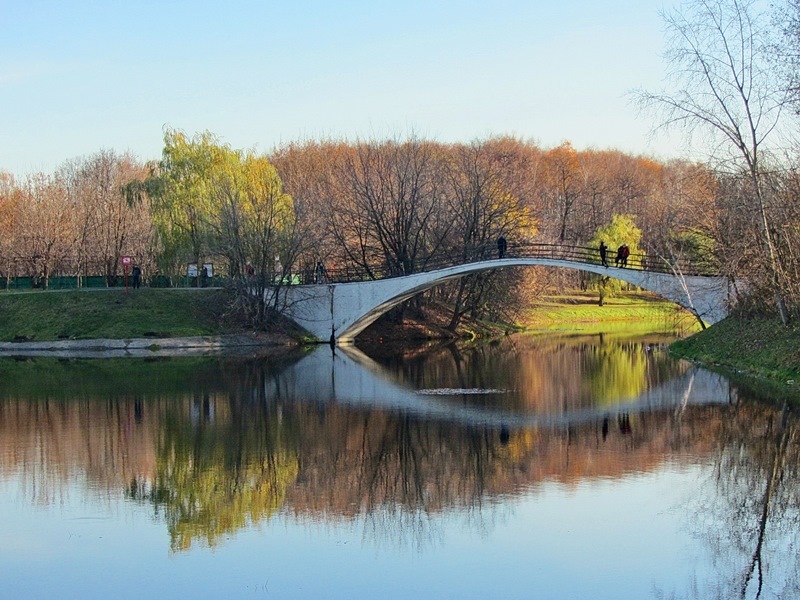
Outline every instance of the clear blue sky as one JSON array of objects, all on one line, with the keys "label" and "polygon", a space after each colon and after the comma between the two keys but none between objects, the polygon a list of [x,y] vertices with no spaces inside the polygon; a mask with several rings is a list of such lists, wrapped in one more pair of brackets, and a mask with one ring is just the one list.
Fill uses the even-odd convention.
[{"label": "clear blue sky", "polygon": [[636,87],[659,88],[663,78],[663,30],[658,8],[675,4],[670,0],[497,0],[493,2],[369,1],[150,1],[0,0],[0,168],[20,176],[37,170],[52,171],[63,161],[105,148],[132,152],[144,161],[160,157],[164,124],[190,132],[209,130],[234,147],[268,151],[281,143],[319,137],[369,138],[406,135],[410,132],[449,143],[508,133],[550,147],[569,139],[577,148],[613,148],[665,158],[679,155],[680,148],[665,138],[650,139],[651,119],[638,116],[627,93]]}]

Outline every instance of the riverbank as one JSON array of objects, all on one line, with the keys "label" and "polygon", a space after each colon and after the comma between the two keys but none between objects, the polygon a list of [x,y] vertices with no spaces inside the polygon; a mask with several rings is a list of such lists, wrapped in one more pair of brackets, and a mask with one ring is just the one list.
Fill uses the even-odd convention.
[{"label": "riverbank", "polygon": [[678,332],[687,335],[700,330],[699,324],[693,315],[674,304],[648,292],[626,292],[606,298],[603,306],[599,306],[597,292],[576,292],[542,297],[521,313],[517,320],[522,329],[528,331],[558,331],[584,333],[611,333],[617,330],[629,332],[641,331],[645,332],[662,331]]},{"label": "riverbank", "polygon": [[455,332],[447,330],[451,315],[447,306],[428,305],[420,312],[408,310],[401,321],[381,318],[359,335],[357,343],[368,347],[385,342],[407,342],[448,339],[491,339],[514,333],[532,333],[557,332],[581,334],[612,333],[618,332],[633,333],[667,332],[688,335],[700,329],[696,319],[685,310],[648,292],[628,292],[606,299],[604,307],[598,306],[597,293],[575,291],[565,294],[541,297],[516,316],[513,323],[496,323],[485,321],[462,321]]},{"label": "riverbank", "polygon": [[[228,313],[230,298],[224,289],[151,289],[128,290],[112,289],[0,294],[0,350],[65,352],[71,349],[83,352],[109,351],[124,354],[182,349],[219,349],[237,346],[298,344],[302,342],[296,332],[275,331],[254,333],[243,325],[243,320]],[[595,293],[577,293],[543,298],[520,315],[517,324],[463,322],[455,333],[446,329],[451,317],[446,307],[428,306],[419,314],[409,309],[401,322],[388,318],[380,319],[360,336],[360,341],[369,342],[459,338],[490,338],[524,330],[592,332],[635,328],[672,330],[691,327],[695,324],[684,312],[650,294],[632,293],[609,298],[603,307],[598,307]]]},{"label": "riverbank", "polygon": [[672,344],[669,349],[674,355],[751,379],[759,379],[793,389],[800,389],[800,328],[797,324],[787,327],[782,325],[777,317],[736,318],[730,317],[709,328],[690,337]]},{"label": "riverbank", "polygon": [[218,353],[235,354],[278,351],[283,353],[288,345],[299,346],[296,340],[281,335],[261,334],[252,333],[211,336],[178,337],[170,338],[145,338],[61,340],[18,342],[0,342],[0,356],[7,355],[35,357],[44,356],[55,358],[95,358],[173,356],[201,356]]},{"label": "riverbank", "polygon": [[156,339],[180,337],[215,336],[239,331],[232,331],[225,313],[229,300],[225,290],[207,289],[144,289],[126,291],[122,289],[74,290],[60,292],[0,293],[0,341],[13,342],[35,342],[60,340],[149,338]]},{"label": "riverbank", "polygon": [[10,293],[0,295],[0,355],[67,357],[193,356],[217,353],[253,352],[301,344],[298,337],[282,331],[254,332],[243,326],[243,320],[228,313],[231,298],[223,289],[142,289],[136,290],[100,289],[56,292]]}]

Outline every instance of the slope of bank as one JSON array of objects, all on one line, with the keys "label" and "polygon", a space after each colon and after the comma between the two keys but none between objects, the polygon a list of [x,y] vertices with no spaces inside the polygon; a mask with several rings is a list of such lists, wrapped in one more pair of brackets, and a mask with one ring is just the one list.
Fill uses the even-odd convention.
[{"label": "slope of bank", "polygon": [[0,341],[41,341],[100,338],[160,338],[217,335],[223,333],[224,308],[227,304],[224,292],[220,290],[149,289],[125,290],[118,289],[96,290],[75,290],[59,292],[9,293],[0,295]]},{"label": "slope of bank", "polygon": [[[151,346],[169,346],[168,340],[184,340],[195,339],[194,346],[215,346],[283,344],[291,341],[289,337],[278,332],[253,334],[244,327],[241,320],[229,315],[230,297],[224,289],[151,289],[133,290],[109,289],[0,294],[0,343],[11,342],[18,348],[31,343],[51,343],[51,350],[59,350],[58,343],[81,349],[95,349],[101,346],[107,349],[130,350]],[[78,342],[94,340],[85,348]],[[129,340],[143,340],[136,345]]]},{"label": "slope of bank", "polygon": [[606,298],[603,306],[599,306],[597,292],[575,292],[554,296],[543,297],[522,313],[518,319],[520,326],[529,331],[571,331],[583,333],[610,333],[617,329],[631,332],[640,329],[644,331],[673,331],[688,335],[701,329],[696,318],[676,305],[648,292],[626,292]]},{"label": "slope of bank", "polygon": [[676,342],[670,346],[671,352],[680,357],[698,361],[704,364],[719,367],[752,377],[764,378],[791,386],[800,385],[800,329],[797,325],[786,327],[776,318],[742,318],[730,317],[688,338]]},{"label": "slope of bank", "polygon": [[689,335],[700,328],[695,317],[674,304],[648,292],[626,292],[606,299],[604,306],[598,306],[597,293],[575,291],[567,294],[539,298],[517,316],[514,323],[477,322],[464,320],[455,333],[446,329],[452,315],[448,306],[427,305],[422,311],[407,310],[401,321],[385,315],[358,336],[358,344],[371,344],[392,341],[406,341],[454,338],[466,339],[491,338],[514,332],[567,332],[585,334],[623,332],[630,333],[659,331]]}]

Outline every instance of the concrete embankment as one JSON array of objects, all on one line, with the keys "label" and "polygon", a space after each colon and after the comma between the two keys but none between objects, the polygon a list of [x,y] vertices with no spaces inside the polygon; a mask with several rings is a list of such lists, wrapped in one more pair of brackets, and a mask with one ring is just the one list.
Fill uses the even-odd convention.
[{"label": "concrete embankment", "polygon": [[258,335],[225,335],[217,336],[163,338],[63,340],[45,341],[0,342],[0,356],[44,356],[60,358],[127,357],[179,356],[188,356],[219,353],[250,353],[258,349],[286,347],[297,343],[282,337]]}]

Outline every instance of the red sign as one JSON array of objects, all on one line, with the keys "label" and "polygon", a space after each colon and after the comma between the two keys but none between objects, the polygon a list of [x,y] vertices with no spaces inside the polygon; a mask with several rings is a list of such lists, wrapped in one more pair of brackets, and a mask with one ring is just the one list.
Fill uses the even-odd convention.
[{"label": "red sign", "polygon": [[132,264],[132,257],[130,256],[122,256],[122,264],[127,266],[128,265]]}]

